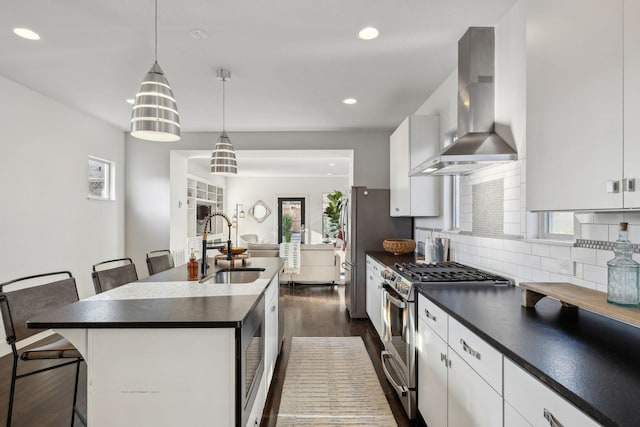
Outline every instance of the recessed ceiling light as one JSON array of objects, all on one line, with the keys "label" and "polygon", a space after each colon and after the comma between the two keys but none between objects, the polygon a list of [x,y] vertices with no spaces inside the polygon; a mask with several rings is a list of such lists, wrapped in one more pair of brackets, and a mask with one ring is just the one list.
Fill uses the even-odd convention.
[{"label": "recessed ceiling light", "polygon": [[332,176],[334,174],[332,173],[327,173],[328,176]]},{"label": "recessed ceiling light", "polygon": [[38,34],[31,30],[26,28],[14,28],[13,31],[16,35],[25,39],[32,40],[40,40],[40,36]]},{"label": "recessed ceiling light", "polygon": [[376,28],[372,27],[365,27],[358,33],[358,37],[361,39],[366,40],[372,40],[378,37],[379,33],[379,32]]},{"label": "recessed ceiling light", "polygon": [[127,103],[132,105],[135,104],[135,99],[131,98],[130,98],[126,99],[126,101]]},{"label": "recessed ceiling light", "polygon": [[208,38],[208,34],[205,30],[199,29],[192,29],[189,33],[189,34],[193,39],[198,40],[202,40]]},{"label": "recessed ceiling light", "polygon": [[345,98],[347,99],[343,99],[342,101],[344,104],[351,105],[356,104],[358,102],[357,99],[353,98]]},{"label": "recessed ceiling light", "polygon": [[329,163],[329,166],[333,166],[332,167],[336,165],[335,163]]}]

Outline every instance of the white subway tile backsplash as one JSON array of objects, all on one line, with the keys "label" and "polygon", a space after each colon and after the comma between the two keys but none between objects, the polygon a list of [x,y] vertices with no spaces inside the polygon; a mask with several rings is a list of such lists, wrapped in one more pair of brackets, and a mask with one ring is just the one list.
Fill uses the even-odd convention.
[{"label": "white subway tile backsplash", "polygon": [[581,224],[591,224],[595,222],[595,218],[594,213],[577,213],[576,212],[575,217]]},{"label": "white subway tile backsplash", "polygon": [[519,201],[521,197],[521,190],[518,186],[518,188],[505,188],[504,191],[504,196],[505,202],[508,200],[517,200]]},{"label": "white subway tile backsplash", "polygon": [[573,273],[573,264],[574,263],[569,260],[564,260],[560,259],[559,262],[559,273],[565,275],[572,275]]},{"label": "white subway tile backsplash", "polygon": [[583,224],[581,228],[581,233],[580,238],[590,240],[603,240],[605,241],[609,239],[609,230],[607,224]]},{"label": "white subway tile backsplash", "polygon": [[546,271],[536,269],[532,269],[533,276],[533,280],[539,282],[549,282],[550,280],[550,273]]},{"label": "white subway tile backsplash", "polygon": [[520,207],[521,209],[519,197],[518,199],[513,199],[507,200],[505,196],[504,206],[504,210],[505,212],[510,211],[514,211],[520,213],[520,209]]},{"label": "white subway tile backsplash", "polygon": [[550,273],[549,276],[549,281],[554,282],[566,283],[570,283],[571,281],[571,277],[570,275],[560,274]]},{"label": "white subway tile backsplash", "polygon": [[597,265],[603,267],[607,267],[607,261],[611,260],[614,256],[614,255],[613,251],[603,250],[596,250],[596,257]]},{"label": "white subway tile backsplash", "polygon": [[529,280],[529,281],[533,280],[533,274],[532,269],[521,265],[518,265],[516,269],[516,276],[521,280],[525,281]]},{"label": "white subway tile backsplash", "polygon": [[521,218],[520,211],[505,211],[504,214],[504,222],[511,223],[519,223]]},{"label": "white subway tile backsplash", "polygon": [[523,257],[523,261],[525,266],[537,269],[541,269],[541,257],[532,255],[526,255],[526,253]]},{"label": "white subway tile backsplash", "polygon": [[574,277],[572,278],[571,279],[571,283],[587,288],[592,289],[596,289],[596,283],[592,282],[586,280],[578,279]]},{"label": "white subway tile backsplash", "polygon": [[[636,244],[640,244],[640,225],[637,225],[629,224],[628,228],[629,234],[629,240],[634,243]],[[617,230],[616,232],[616,236],[612,241],[618,240],[617,239]]]},{"label": "white subway tile backsplash", "polygon": [[545,244],[532,244],[532,254],[535,255],[546,257],[550,256],[550,246]]},{"label": "white subway tile backsplash", "polygon": [[607,289],[608,289],[607,285],[603,284],[600,284],[596,283],[596,287],[595,289],[601,292],[607,293]]},{"label": "white subway tile backsplash", "polygon": [[567,259],[567,260],[571,259],[571,247],[565,246],[554,245],[550,245],[549,256],[554,258]]},{"label": "white subway tile backsplash", "polygon": [[607,284],[607,268],[586,264],[585,264],[583,268],[583,276],[585,280],[591,281],[596,283]]},{"label": "white subway tile backsplash", "polygon": [[542,270],[547,271],[553,273],[560,273],[560,260],[558,259],[550,258],[546,257],[542,257],[541,259],[540,257],[540,265]]},{"label": "white subway tile backsplash", "polygon": [[596,259],[596,255],[595,250],[587,248],[574,247],[572,250],[572,261],[579,262],[585,264],[597,265]]},{"label": "white subway tile backsplash", "polygon": [[620,213],[614,213],[604,212],[602,213],[594,213],[594,222],[604,224],[619,224],[623,219],[624,214]]},{"label": "white subway tile backsplash", "polygon": [[531,243],[514,240],[504,240],[504,250],[511,252],[517,252],[527,254],[531,254],[532,250],[531,247]]},{"label": "white subway tile backsplash", "polygon": [[608,241],[615,241],[618,239],[618,235],[619,225],[609,225],[608,228],[608,233],[609,233],[608,237]]},{"label": "white subway tile backsplash", "polygon": [[574,275],[575,277],[579,279],[583,279],[584,278],[583,269],[583,264],[581,263],[574,263],[575,270]]}]

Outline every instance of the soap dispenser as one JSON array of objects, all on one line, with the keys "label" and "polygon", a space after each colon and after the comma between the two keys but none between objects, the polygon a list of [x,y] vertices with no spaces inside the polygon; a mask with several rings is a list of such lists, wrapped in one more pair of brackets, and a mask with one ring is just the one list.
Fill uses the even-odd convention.
[{"label": "soap dispenser", "polygon": [[188,279],[190,281],[194,281],[198,279],[198,263],[196,259],[195,251],[192,248],[188,265],[189,276]]},{"label": "soap dispenser", "polygon": [[633,251],[633,245],[628,239],[628,222],[621,222],[618,234],[618,239],[614,244],[614,251],[615,257],[607,262],[608,270],[608,280],[607,301],[614,304],[626,306],[636,306],[640,305],[639,276],[640,264],[632,259]]}]

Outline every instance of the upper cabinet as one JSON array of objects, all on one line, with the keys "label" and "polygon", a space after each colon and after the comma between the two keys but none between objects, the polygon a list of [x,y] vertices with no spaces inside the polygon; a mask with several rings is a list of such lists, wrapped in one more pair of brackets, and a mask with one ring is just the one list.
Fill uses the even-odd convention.
[{"label": "upper cabinet", "polygon": [[640,83],[636,78],[640,70],[640,7],[635,0],[613,0],[604,2],[599,0],[538,0],[528,3],[527,22],[527,124],[526,152],[527,162],[527,210],[590,210],[640,208],[640,195],[629,187],[630,179],[640,178],[640,147],[631,127],[640,115],[640,107],[634,103],[640,94]]},{"label": "upper cabinet", "polygon": [[420,162],[434,155],[439,148],[439,117],[435,115],[428,116],[422,115],[416,115],[406,118],[390,137],[390,216],[440,216],[440,199],[441,177],[423,176],[409,177],[409,171],[414,167],[418,166]]},{"label": "upper cabinet", "polygon": [[[640,208],[640,192],[636,187],[640,182],[640,138],[634,125],[640,118],[640,105],[638,101],[640,97],[640,49],[640,3],[636,0],[624,0],[624,6],[624,126],[624,153],[623,176],[627,181],[622,183],[624,206],[631,208]],[[629,186],[633,186],[633,192]],[[631,178],[636,180],[631,182]]]}]

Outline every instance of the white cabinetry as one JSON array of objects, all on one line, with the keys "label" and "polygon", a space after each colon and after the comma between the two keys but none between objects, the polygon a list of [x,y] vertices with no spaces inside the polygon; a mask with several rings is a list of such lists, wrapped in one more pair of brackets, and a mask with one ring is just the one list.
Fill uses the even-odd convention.
[{"label": "white cabinetry", "polygon": [[635,179],[635,191],[623,191],[624,207],[635,208],[640,207],[640,189],[637,188],[640,183],[640,140],[635,125],[640,117],[640,103],[636,100],[640,99],[640,80],[636,77],[640,75],[640,24],[640,2],[636,0],[624,0],[624,92],[624,162],[623,177],[627,179]]},{"label": "white cabinetry", "polygon": [[418,379],[417,383],[418,391],[418,409],[426,423],[430,427],[447,427],[447,390],[448,386],[447,377],[448,368],[446,363],[448,351],[446,341],[439,336],[427,323],[423,317],[419,316],[418,324],[419,336],[419,345],[417,358],[418,372]]},{"label": "white cabinetry", "polygon": [[[419,294],[418,303],[419,346],[418,351],[418,409],[429,427],[460,427],[483,426],[490,427],[501,426],[503,422],[502,393],[502,355],[470,331],[453,319],[423,296]],[[448,330],[444,338],[441,333]]]},{"label": "white cabinetry", "polygon": [[640,85],[636,77],[640,71],[640,31],[636,24],[640,18],[640,7],[635,0],[613,0],[604,2],[593,0],[537,0],[528,3],[527,22],[527,210],[577,210],[616,209],[640,207],[640,193],[624,190],[624,179],[640,179],[640,142],[637,137],[635,127],[640,110],[636,100],[640,93]]},{"label": "white cabinetry", "polygon": [[366,263],[367,267],[366,276],[366,310],[369,317],[381,340],[383,336],[382,307],[382,286],[383,280],[381,274],[385,267],[369,256],[366,256]]},{"label": "white cabinetry", "polygon": [[549,388],[527,373],[509,359],[504,359],[504,393],[505,407],[510,406],[527,424],[514,424],[517,425],[580,427],[595,427],[600,425],[596,422]]},{"label": "white cabinetry", "polygon": [[409,177],[409,171],[416,166],[436,153],[439,148],[439,117],[414,115],[405,119],[390,137],[390,216],[438,216],[440,212],[440,193],[441,181],[440,177],[421,176],[417,177]]},{"label": "white cabinetry", "polygon": [[279,333],[278,329],[279,295],[279,277],[277,274],[269,285],[265,293],[265,368],[266,388],[265,392],[268,393],[278,355],[279,346],[278,339]]}]

